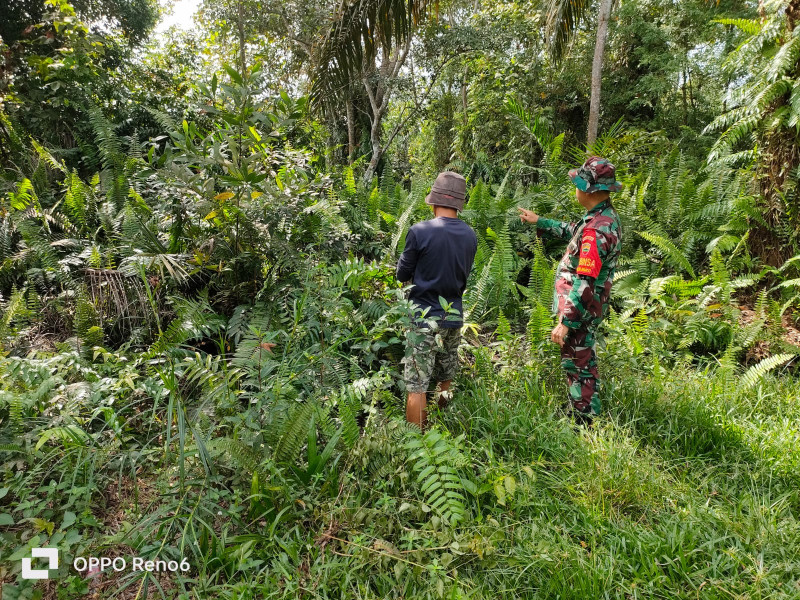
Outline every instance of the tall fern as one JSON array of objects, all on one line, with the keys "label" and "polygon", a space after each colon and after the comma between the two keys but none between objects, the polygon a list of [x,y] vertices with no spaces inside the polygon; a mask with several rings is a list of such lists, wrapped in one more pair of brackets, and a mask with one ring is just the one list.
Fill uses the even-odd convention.
[{"label": "tall fern", "polygon": [[465,458],[452,440],[444,436],[435,429],[431,429],[424,434],[410,434],[405,446],[409,455],[408,460],[417,476],[416,481],[425,502],[440,515],[445,524],[454,525],[464,520],[466,516],[465,498],[463,493],[464,487],[457,469],[465,464]]}]

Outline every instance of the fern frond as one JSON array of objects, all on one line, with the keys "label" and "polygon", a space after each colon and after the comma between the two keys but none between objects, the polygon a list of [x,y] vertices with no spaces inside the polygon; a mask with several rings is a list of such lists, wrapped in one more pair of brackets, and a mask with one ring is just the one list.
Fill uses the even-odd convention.
[{"label": "fern frond", "polygon": [[784,353],[768,357],[748,369],[744,374],[741,379],[740,385],[741,389],[746,390],[750,389],[756,386],[764,375],[787,362],[796,357],[795,354]]},{"label": "fern frond", "polygon": [[659,235],[654,234],[648,231],[641,231],[637,234],[651,243],[661,250],[664,255],[673,265],[682,269],[689,273],[694,279],[695,273],[689,261],[682,251],[671,241]]},{"label": "fern frond", "polygon": [[65,174],[68,172],[65,163],[62,161],[58,161],[51,153],[35,140],[31,138],[31,143],[39,157],[47,163],[50,168]]},{"label": "fern frond", "polygon": [[792,32],[790,41],[782,45],[778,52],[771,61],[766,73],[766,77],[767,81],[772,82],[776,81],[780,78],[793,73],[797,66],[798,60],[800,57],[800,32],[795,28]]},{"label": "fern frond", "polygon": [[753,19],[742,19],[722,18],[713,20],[710,22],[736,27],[745,33],[752,36],[756,35],[762,31],[762,24],[759,20]]},{"label": "fern frond", "polygon": [[277,462],[294,462],[298,457],[303,446],[306,442],[308,431],[316,411],[316,404],[310,401],[298,404],[291,410],[281,430],[278,442],[275,448],[275,457]]},{"label": "fern frond", "polygon": [[210,440],[205,444],[208,451],[212,453],[223,453],[229,458],[238,471],[251,475],[258,472],[263,458],[261,454],[257,452],[251,447],[240,440],[227,437],[223,437]]},{"label": "fern frond", "polygon": [[360,436],[360,428],[357,421],[361,408],[361,402],[358,396],[350,388],[346,388],[338,397],[339,418],[342,424],[342,438],[349,449],[354,447]]},{"label": "fern frond", "polygon": [[395,249],[398,255],[402,252],[403,248],[399,246],[400,239],[404,237],[408,230],[410,219],[415,207],[415,203],[411,201],[398,220],[395,232],[392,238],[391,244],[391,248]]},{"label": "fern frond", "polygon": [[410,435],[405,447],[409,454],[408,460],[416,473],[420,492],[428,505],[440,515],[445,523],[452,525],[462,521],[466,516],[465,500],[462,481],[455,466],[464,463],[464,458],[450,440],[433,428],[423,435],[415,434]]},{"label": "fern frond", "polygon": [[766,109],[778,98],[792,92],[792,81],[785,79],[778,79],[765,87],[756,97],[754,103],[756,107],[762,111]]}]

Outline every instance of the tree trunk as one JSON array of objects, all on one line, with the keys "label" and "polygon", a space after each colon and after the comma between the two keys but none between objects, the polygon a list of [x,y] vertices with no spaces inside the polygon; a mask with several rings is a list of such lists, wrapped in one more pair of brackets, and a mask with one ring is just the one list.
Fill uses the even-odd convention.
[{"label": "tree trunk", "polygon": [[464,68],[464,73],[462,78],[461,95],[463,113],[463,125],[465,129],[468,125],[469,116],[468,113],[468,74],[469,69],[467,64]]},{"label": "tree trunk", "polygon": [[370,137],[372,149],[372,156],[369,164],[365,172],[363,180],[366,185],[370,184],[377,171],[378,165],[382,157],[384,150],[381,146],[381,130],[383,111],[377,115],[374,115],[370,132]]},{"label": "tree trunk", "polygon": [[597,35],[592,69],[590,109],[589,114],[587,138],[587,144],[591,144],[595,142],[598,130],[601,92],[601,83],[604,54],[609,22],[613,0],[601,0],[599,9]]},{"label": "tree trunk", "polygon": [[373,143],[373,153],[369,164],[365,172],[363,180],[365,185],[369,185],[377,172],[377,168],[383,153],[383,149],[381,149],[379,143],[377,144]]},{"label": "tree trunk", "polygon": [[787,21],[789,32],[793,31],[798,20],[800,20],[800,3],[796,0],[791,0],[785,10],[785,14],[787,15]]},{"label": "tree trunk", "polygon": [[243,1],[239,0],[238,7],[238,12],[237,25],[239,41],[239,54],[241,74],[243,79],[246,75],[246,54],[245,52],[246,44],[244,28],[244,22]]},{"label": "tree trunk", "polygon": [[384,89],[377,70],[374,66],[368,75],[364,77],[363,84],[369,100],[371,111],[370,141],[372,149],[372,155],[363,177],[363,181],[366,186],[371,184],[383,152],[381,145],[381,137],[382,121],[389,98],[388,90]]},{"label": "tree trunk", "polygon": [[[326,138],[325,163],[325,167],[330,170],[336,163],[336,151],[337,141],[335,137],[336,128],[330,126]],[[329,106],[326,111],[326,119],[328,123],[336,123],[336,116]]]},{"label": "tree trunk", "polygon": [[[758,162],[757,180],[761,191],[759,202],[759,207],[765,226],[759,221],[752,222],[751,226],[749,246],[754,254],[765,264],[772,267],[778,267],[783,264],[794,254],[791,243],[787,243],[782,231],[797,231],[800,226],[800,217],[797,212],[794,196],[797,184],[795,174],[800,167],[800,144],[795,128],[783,126],[769,127],[759,136],[760,158]],[[786,7],[787,23],[787,33],[790,34],[800,21],[800,0],[791,0]],[[790,101],[789,94],[785,94],[773,102],[772,114]],[[800,67],[800,60],[795,59],[795,73]]]},{"label": "tree trunk", "polygon": [[687,126],[688,118],[688,108],[687,85],[687,72],[684,67],[683,74],[682,94],[683,114],[683,124]]},{"label": "tree trunk", "polygon": [[348,134],[348,162],[352,161],[354,157],[356,149],[355,148],[355,119],[353,101],[352,97],[348,97],[346,103],[347,128]]},{"label": "tree trunk", "polygon": [[381,144],[381,139],[383,119],[387,113],[392,89],[387,85],[397,77],[408,55],[411,44],[410,36],[403,47],[397,49],[389,56],[384,61],[379,68],[373,63],[372,68],[362,80],[370,103],[371,113],[371,120],[370,137],[372,148],[372,156],[363,178],[364,184],[369,186],[376,173],[378,165],[385,151],[391,140],[384,145]]}]

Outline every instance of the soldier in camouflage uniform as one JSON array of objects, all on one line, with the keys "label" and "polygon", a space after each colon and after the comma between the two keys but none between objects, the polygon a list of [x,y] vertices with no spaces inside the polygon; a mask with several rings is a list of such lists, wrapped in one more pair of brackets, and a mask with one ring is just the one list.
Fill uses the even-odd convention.
[{"label": "soldier in camouflage uniform", "polygon": [[609,200],[610,192],[621,190],[621,185],[615,180],[615,167],[607,159],[592,156],[578,169],[570,171],[569,175],[576,187],[576,198],[588,211],[579,222],[569,223],[543,218],[520,207],[521,220],[537,224],[537,232],[569,241],[565,253],[557,267],[553,310],[559,319],[550,337],[561,347],[562,366],[567,376],[569,398],[573,413],[579,422],[591,424],[592,417],[601,411],[600,390],[595,348],[595,332],[607,313],[612,283],[621,247],[620,218]]}]

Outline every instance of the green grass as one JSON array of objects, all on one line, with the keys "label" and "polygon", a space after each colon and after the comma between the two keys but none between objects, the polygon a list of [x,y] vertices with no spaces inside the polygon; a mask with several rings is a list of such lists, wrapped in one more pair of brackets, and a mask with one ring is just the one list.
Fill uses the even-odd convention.
[{"label": "green grass", "polygon": [[[322,467],[309,468],[306,447],[284,460],[269,451],[275,435],[256,423],[239,427],[238,441],[207,445],[214,468],[207,475],[192,436],[215,440],[214,428],[248,414],[197,412],[189,400],[185,413],[195,432],[173,428],[170,453],[165,451],[163,421],[170,413],[165,401],[142,413],[142,398],[117,381],[102,377],[103,365],[86,366],[68,359],[3,368],[14,375],[6,389],[41,391],[54,370],[67,381],[87,381],[88,389],[129,398],[115,409],[133,428],[114,434],[112,417],[90,416],[101,395],[79,395],[66,401],[63,388],[26,397],[48,418],[14,423],[26,452],[4,452],[3,511],[15,521],[0,534],[3,554],[12,558],[34,540],[66,547],[65,557],[123,551],[167,560],[188,557],[193,569],[184,575],[145,580],[128,575],[111,576],[106,595],[126,586],[160,598],[437,598],[800,599],[800,380],[790,372],[768,374],[751,390],[738,385],[739,377],[720,370],[678,365],[652,373],[645,354],[625,361],[600,353],[606,410],[591,430],[576,428],[558,413],[565,389],[553,352],[529,351],[512,335],[490,348],[463,347],[467,353],[451,407],[431,413],[434,434],[425,436],[429,457],[457,493],[464,510],[441,513],[422,484],[424,464],[407,461],[409,440],[423,441],[402,420],[403,399],[383,387],[363,400],[369,408],[363,434],[351,448],[341,441]],[[75,440],[55,438],[34,450],[43,428],[74,423],[89,432],[93,449],[89,454]],[[87,585],[63,566],[61,598],[80,598]],[[29,598],[36,588],[16,579],[18,567],[9,562],[5,588]],[[335,417],[319,412],[319,453],[337,425]],[[110,490],[121,490],[119,503],[109,502]],[[27,455],[28,466],[12,464]],[[154,391],[155,378],[141,387]]]},{"label": "green grass", "polygon": [[[478,494],[469,496],[469,519],[454,529],[437,526],[400,467],[394,478],[349,478],[341,494],[318,507],[320,533],[334,522],[338,539],[306,546],[302,582],[273,590],[274,581],[262,583],[259,594],[287,598],[302,588],[309,597],[329,598],[434,597],[507,598],[796,598],[800,596],[800,533],[796,463],[797,435],[783,426],[797,420],[799,409],[784,396],[797,397],[798,383],[788,378],[770,379],[749,395],[736,395],[712,374],[680,370],[667,374],[659,385],[615,373],[609,384],[608,412],[593,431],[577,430],[554,415],[556,381],[543,382],[536,364],[500,376],[460,379],[455,404],[436,418],[438,429],[449,432],[469,461],[463,472],[477,483]],[[499,480],[504,494],[496,493]]]}]

